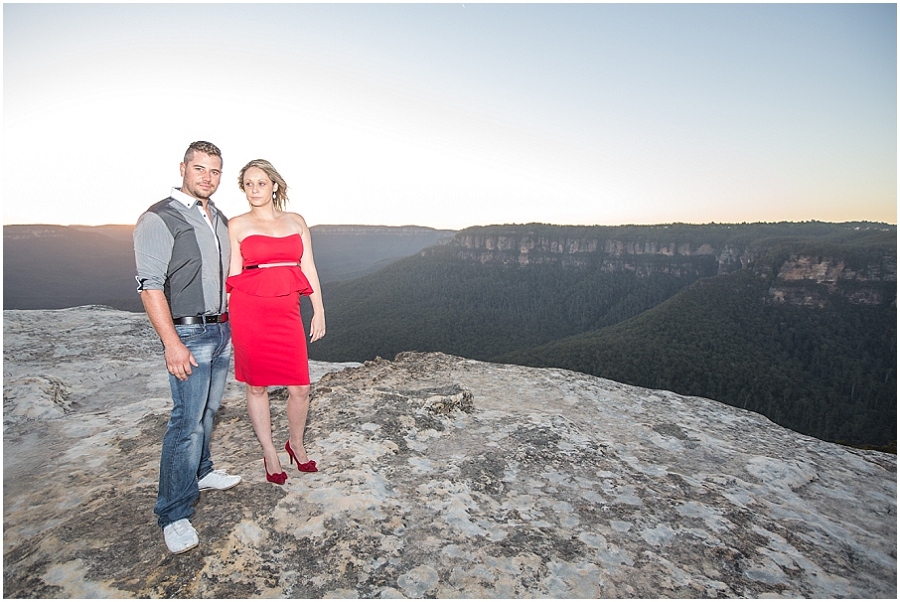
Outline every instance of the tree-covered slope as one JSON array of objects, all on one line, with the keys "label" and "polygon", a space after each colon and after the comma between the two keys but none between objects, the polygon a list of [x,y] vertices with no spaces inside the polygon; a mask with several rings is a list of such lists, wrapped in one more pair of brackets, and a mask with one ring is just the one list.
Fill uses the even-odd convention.
[{"label": "tree-covered slope", "polygon": [[389,358],[402,351],[439,351],[484,360],[518,349],[529,348],[578,333],[599,328],[633,317],[665,300],[698,277],[657,273],[642,277],[630,272],[606,272],[586,267],[561,269],[553,265],[508,266],[460,260],[449,247],[438,247],[430,253],[403,259],[372,275],[350,281],[323,284],[329,335],[309,348],[311,358],[327,361],[360,361],[380,356]]},{"label": "tree-covered slope", "polygon": [[896,440],[897,377],[896,372],[896,287],[888,302],[877,305],[856,304],[834,297],[826,308],[767,303],[771,280],[745,270],[734,274],[698,281],[661,305],[629,321],[525,351],[505,355],[499,360],[530,365],[562,367],[632,384],[710,398],[764,414],[778,424],[827,440],[880,445]]}]

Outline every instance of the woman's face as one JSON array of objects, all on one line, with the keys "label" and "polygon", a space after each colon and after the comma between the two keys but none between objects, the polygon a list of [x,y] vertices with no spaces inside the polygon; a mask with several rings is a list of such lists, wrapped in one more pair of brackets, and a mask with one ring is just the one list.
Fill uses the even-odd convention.
[{"label": "woman's face", "polygon": [[263,170],[256,167],[251,167],[245,171],[243,178],[243,186],[246,197],[251,206],[260,207],[272,202],[275,190],[275,186],[268,176]]}]

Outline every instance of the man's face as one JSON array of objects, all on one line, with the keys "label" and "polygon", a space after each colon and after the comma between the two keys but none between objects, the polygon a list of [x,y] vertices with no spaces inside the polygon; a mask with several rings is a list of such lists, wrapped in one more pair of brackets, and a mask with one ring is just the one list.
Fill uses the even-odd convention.
[{"label": "man's face", "polygon": [[216,190],[220,182],[222,163],[221,157],[213,156],[200,152],[195,152],[189,162],[180,164],[180,169],[183,180],[182,192],[200,200],[207,200]]}]

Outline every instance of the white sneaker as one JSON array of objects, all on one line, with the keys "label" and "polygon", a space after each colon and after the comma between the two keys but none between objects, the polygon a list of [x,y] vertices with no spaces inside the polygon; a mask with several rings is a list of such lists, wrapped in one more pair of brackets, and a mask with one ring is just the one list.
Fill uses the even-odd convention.
[{"label": "white sneaker", "polygon": [[170,552],[174,554],[179,554],[189,550],[195,547],[199,544],[199,538],[197,533],[188,519],[181,519],[167,525],[164,529],[164,535],[166,544]]},{"label": "white sneaker", "polygon": [[227,490],[237,485],[242,480],[240,476],[232,475],[227,475],[224,470],[214,470],[201,479],[198,483],[199,491],[214,489],[219,490]]}]

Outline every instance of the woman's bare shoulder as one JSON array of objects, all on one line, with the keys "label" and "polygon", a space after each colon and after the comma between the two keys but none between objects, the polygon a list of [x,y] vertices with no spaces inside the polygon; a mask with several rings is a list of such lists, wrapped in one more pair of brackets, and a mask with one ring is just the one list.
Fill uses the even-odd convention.
[{"label": "woman's bare shoulder", "polygon": [[249,212],[242,214],[229,218],[228,223],[229,227],[237,225],[241,225],[247,221],[249,217]]},{"label": "woman's bare shoulder", "polygon": [[233,236],[239,240],[243,238],[244,234],[251,226],[251,220],[248,212],[231,218],[229,219],[228,226],[229,231]]},{"label": "woman's bare shoulder", "polygon": [[298,229],[298,231],[302,234],[308,231],[308,227],[304,218],[300,214],[291,212],[285,212],[284,216],[289,219],[291,224]]}]

